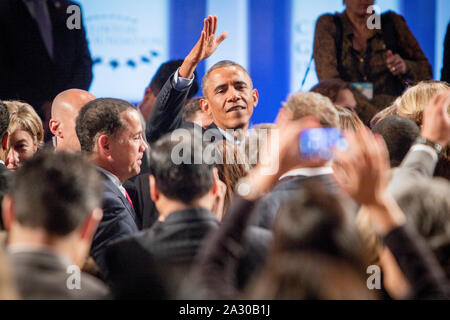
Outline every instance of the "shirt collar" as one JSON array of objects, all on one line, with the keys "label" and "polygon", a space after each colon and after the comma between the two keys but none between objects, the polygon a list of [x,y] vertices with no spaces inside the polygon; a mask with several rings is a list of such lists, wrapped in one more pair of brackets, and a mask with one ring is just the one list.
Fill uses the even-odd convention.
[{"label": "shirt collar", "polygon": [[281,176],[279,180],[283,179],[287,177],[304,176],[308,177],[324,175],[329,175],[334,173],[332,168],[329,166],[323,166],[325,167],[311,168],[304,168],[296,169],[289,171],[282,176]]},{"label": "shirt collar", "polygon": [[110,172],[98,166],[96,167],[109,178],[117,187],[121,188],[122,186],[122,184],[120,180],[117,176]]},{"label": "shirt collar", "polygon": [[[225,130],[224,130],[217,126],[217,127],[220,132],[225,138],[227,140],[238,145],[240,145],[242,142],[243,141],[235,138],[235,137]],[[250,135],[249,134],[249,131],[248,130],[246,136]]]}]

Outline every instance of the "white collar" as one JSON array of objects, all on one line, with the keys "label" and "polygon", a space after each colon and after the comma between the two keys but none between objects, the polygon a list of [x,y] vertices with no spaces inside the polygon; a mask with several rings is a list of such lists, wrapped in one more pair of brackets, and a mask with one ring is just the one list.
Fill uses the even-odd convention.
[{"label": "white collar", "polygon": [[[218,129],[225,138],[227,140],[238,145],[239,145],[243,142],[241,140],[237,139],[231,134],[225,130],[224,130],[217,126]],[[247,130],[246,137],[249,135],[249,130]]]},{"label": "white collar", "polygon": [[332,168],[329,166],[323,166],[325,167],[309,168],[304,168],[296,169],[289,171],[282,176],[281,176],[280,180],[287,177],[304,176],[309,177],[323,175],[329,175],[334,173]]}]

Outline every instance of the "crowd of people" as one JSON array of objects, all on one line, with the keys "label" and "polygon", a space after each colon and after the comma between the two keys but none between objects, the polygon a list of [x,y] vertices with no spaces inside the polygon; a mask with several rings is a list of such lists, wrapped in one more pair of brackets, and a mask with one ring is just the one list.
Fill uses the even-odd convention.
[{"label": "crowd of people", "polygon": [[[247,70],[233,61],[220,61],[210,68],[201,81],[202,98],[194,98],[200,86],[195,71],[199,63],[210,57],[227,37],[226,31],[216,37],[218,17],[207,16],[199,39],[185,59],[167,62],[158,69],[137,107],[119,98],[98,98],[83,89],[69,89],[56,93],[45,126],[31,101],[0,100],[0,195],[2,202],[0,261],[0,299],[419,299],[450,299],[450,88],[446,82],[431,81],[431,68],[402,17],[392,13],[383,16],[384,26],[395,28],[394,43],[381,32],[362,30],[361,23],[366,15],[359,0],[345,0],[346,10],[342,14],[321,16],[317,22],[315,56],[320,83],[309,92],[294,92],[282,106],[275,122],[251,127],[251,117],[260,97]],[[314,132],[339,132],[342,145],[326,144],[328,155],[306,151],[305,142]],[[374,98],[364,97],[351,83],[372,82]],[[53,137],[44,143],[47,125]],[[318,147],[314,138],[308,147]]]}]

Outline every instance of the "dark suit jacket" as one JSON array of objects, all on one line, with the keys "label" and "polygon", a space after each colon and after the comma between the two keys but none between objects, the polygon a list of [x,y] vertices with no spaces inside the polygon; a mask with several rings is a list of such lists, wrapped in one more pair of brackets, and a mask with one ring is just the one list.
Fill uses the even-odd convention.
[{"label": "dark suit jacket", "polygon": [[447,29],[444,45],[444,56],[443,67],[441,77],[441,81],[445,81],[449,83],[450,83],[450,24],[449,22]]},{"label": "dark suit jacket", "polygon": [[138,232],[141,224],[139,219],[136,215],[130,204],[115,184],[106,176],[101,172],[100,172],[103,179],[103,202],[102,200],[103,217],[95,233],[91,249],[91,254],[98,266],[103,276],[107,278],[107,270],[105,266],[104,257],[105,248],[112,242],[122,237],[132,235]]},{"label": "dark suit jacket", "polygon": [[[12,172],[8,170],[4,164],[0,163],[0,204],[5,195],[8,194],[12,183],[13,176]],[[1,215],[0,216],[0,230],[3,230],[4,228]]]},{"label": "dark suit jacket", "polygon": [[206,130],[211,130],[211,141],[224,138],[214,123],[207,128],[203,129],[198,125],[192,122],[183,121],[183,110],[190,87],[188,87],[181,91],[177,90],[173,87],[173,74],[167,81],[159,93],[152,113],[146,124],[146,133],[147,141],[151,144],[155,142],[164,135],[180,128],[191,129],[195,128],[200,129],[204,132]]},{"label": "dark suit jacket", "polygon": [[322,184],[325,188],[333,193],[337,193],[337,185],[332,176],[328,175],[319,175],[317,176],[307,177],[303,176],[289,177],[283,179],[279,181],[272,191],[258,202],[255,208],[256,213],[254,215],[252,223],[264,228],[270,229],[281,206],[295,196],[297,192],[305,187],[305,184],[316,182]]},{"label": "dark suit jacket", "polygon": [[[149,285],[159,292],[164,292],[165,297],[176,297],[200,248],[204,242],[208,234],[218,229],[219,223],[212,212],[199,207],[171,213],[164,222],[157,222],[151,228],[131,237],[124,238],[110,245],[107,250],[106,261],[108,268],[108,282],[119,297],[134,298],[132,297],[159,298],[149,289]],[[239,269],[241,273],[237,280],[238,284],[245,283],[248,279],[262,264],[268,244],[271,239],[271,233],[263,230],[249,232],[245,239],[245,257],[240,261],[241,265]]]},{"label": "dark suit jacket", "polygon": [[9,255],[13,269],[20,297],[24,299],[105,299],[109,291],[105,285],[93,277],[85,273],[81,273],[80,280],[80,289],[69,289],[66,282],[73,273],[67,273],[67,267],[56,254],[45,251],[28,251],[24,252],[10,253]]},{"label": "dark suit jacket", "polygon": [[48,54],[40,34],[38,26],[22,0],[1,0],[0,5],[0,42],[2,46],[0,54],[0,99],[19,99],[28,102],[38,111],[43,102],[52,100],[60,92],[70,88],[88,89],[92,79],[92,62],[87,43],[84,26],[79,30],[71,30],[67,28],[66,21],[70,16],[66,11],[69,6],[76,3],[65,0],[47,0],[48,8],[53,31],[54,55],[53,60]]},{"label": "dark suit jacket", "polygon": [[142,223],[142,229],[148,229],[157,221],[159,217],[159,213],[155,205],[150,196],[149,178],[149,174],[147,173],[138,176],[132,179],[126,181],[123,185],[127,191],[129,195],[132,200],[133,204],[136,214]]}]

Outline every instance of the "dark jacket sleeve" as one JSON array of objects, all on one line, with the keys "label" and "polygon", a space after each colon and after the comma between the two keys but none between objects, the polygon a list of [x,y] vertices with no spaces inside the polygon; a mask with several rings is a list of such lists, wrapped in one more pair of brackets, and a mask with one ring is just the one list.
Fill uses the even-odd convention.
[{"label": "dark jacket sleeve", "polygon": [[92,72],[92,68],[93,64],[88,46],[83,18],[81,17],[81,30],[72,30],[70,31],[76,33],[76,45],[73,50],[76,50],[76,57],[71,71],[72,77],[67,86],[69,88],[78,88],[84,90],[89,90],[92,80],[93,76]]},{"label": "dark jacket sleeve", "polygon": [[239,291],[236,286],[237,281],[236,278],[238,261],[244,249],[243,244],[244,236],[251,217],[255,202],[248,201],[238,196],[234,196],[233,201],[226,216],[217,232],[213,233],[208,241],[207,240],[199,253],[195,266],[194,278],[201,292],[200,296],[209,299],[234,299],[238,297]]},{"label": "dark jacket sleeve", "polygon": [[444,45],[444,56],[443,67],[441,77],[441,81],[445,81],[449,83],[450,83],[450,24],[449,22],[447,29]]},{"label": "dark jacket sleeve", "polygon": [[384,241],[396,259],[401,269],[411,286],[411,299],[450,299],[448,281],[438,262],[431,251],[417,232],[413,229],[406,226],[402,226],[393,230],[385,237]]},{"label": "dark jacket sleeve", "polygon": [[174,73],[167,81],[159,93],[152,113],[146,124],[146,133],[147,141],[151,144],[158,140],[162,136],[183,126],[183,109],[186,101],[190,86],[181,91],[174,88],[173,83]]}]

